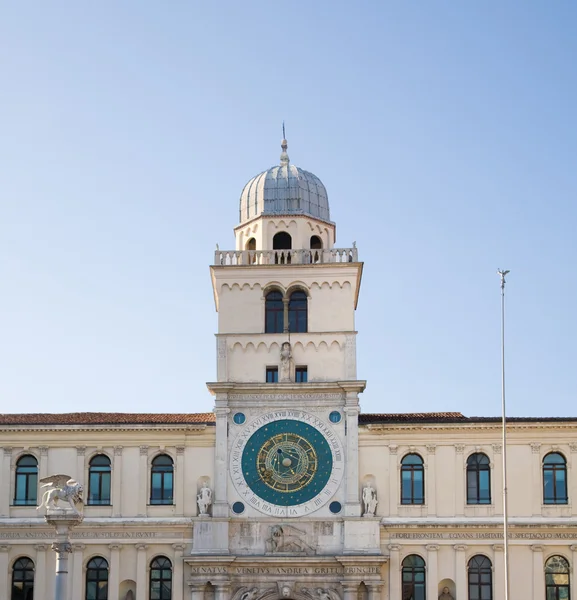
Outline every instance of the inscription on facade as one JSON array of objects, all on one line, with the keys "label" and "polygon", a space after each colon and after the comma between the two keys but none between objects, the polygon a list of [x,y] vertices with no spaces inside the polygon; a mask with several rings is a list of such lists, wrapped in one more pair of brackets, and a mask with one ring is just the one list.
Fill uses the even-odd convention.
[{"label": "inscription on facade", "polygon": [[[422,539],[427,540],[431,539],[436,540],[446,539],[451,540],[476,539],[503,539],[503,532],[497,532],[455,533],[435,533],[419,532],[417,533],[392,533],[390,538],[399,539]],[[536,540],[550,539],[554,540],[559,539],[577,540],[577,533],[567,533],[513,532],[508,534],[508,539],[523,539]]]},{"label": "inscription on facade", "polygon": [[[171,532],[128,532],[118,531],[108,532],[86,531],[74,531],[69,535],[73,539],[141,539],[164,538],[175,538],[182,539],[182,534]],[[54,532],[46,531],[31,531],[27,532],[4,532],[0,533],[0,539],[50,539],[54,538]]]},{"label": "inscription on facade", "polygon": [[224,566],[191,566],[191,573],[194,575],[229,575],[233,574],[242,575],[344,575],[358,575],[379,574],[381,569],[377,566],[349,566],[345,567],[329,566],[319,567],[261,566],[228,567]]}]

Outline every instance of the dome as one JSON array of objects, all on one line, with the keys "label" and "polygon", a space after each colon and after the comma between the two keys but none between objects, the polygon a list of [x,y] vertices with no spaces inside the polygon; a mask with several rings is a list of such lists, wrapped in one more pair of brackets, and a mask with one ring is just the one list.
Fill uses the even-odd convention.
[{"label": "dome", "polygon": [[240,196],[240,222],[242,223],[261,215],[300,214],[311,216],[326,221],[330,221],[330,215],[327,192],[323,184],[318,177],[311,173],[291,164],[287,152],[287,142],[283,139],[280,165],[274,166],[252,178],[245,186]]}]

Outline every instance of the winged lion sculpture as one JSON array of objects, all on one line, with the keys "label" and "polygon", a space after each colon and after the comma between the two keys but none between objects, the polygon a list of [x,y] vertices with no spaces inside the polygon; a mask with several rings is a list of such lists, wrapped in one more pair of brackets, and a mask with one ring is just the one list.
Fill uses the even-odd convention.
[{"label": "winged lion sculpture", "polygon": [[65,510],[69,507],[61,507],[58,503],[60,500],[68,502],[70,508],[75,514],[79,515],[82,513],[77,509],[77,505],[83,506],[83,501],[82,497],[83,489],[82,485],[68,475],[61,474],[57,474],[40,479],[41,488],[50,488],[43,492],[41,503],[37,508],[37,510],[43,507],[48,511],[51,509],[56,510]]}]

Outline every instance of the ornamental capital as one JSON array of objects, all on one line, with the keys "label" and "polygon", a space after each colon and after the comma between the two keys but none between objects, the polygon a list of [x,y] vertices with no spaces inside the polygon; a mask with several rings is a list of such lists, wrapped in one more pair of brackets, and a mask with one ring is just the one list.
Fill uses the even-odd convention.
[{"label": "ornamental capital", "polygon": [[396,445],[389,445],[389,453],[395,455],[396,455],[398,450],[398,446]]},{"label": "ornamental capital", "polygon": [[464,544],[457,544],[453,546],[453,547],[455,551],[463,551],[463,552],[467,550],[468,546]]},{"label": "ornamental capital", "polygon": [[86,448],[86,446],[76,446],[77,454],[77,456],[85,456]]},{"label": "ornamental capital", "polygon": [[531,550],[534,552],[543,552],[544,550],[544,546],[542,545],[531,545]]},{"label": "ornamental capital", "polygon": [[123,446],[115,446],[114,449],[114,455],[117,456],[122,456],[123,450]]},{"label": "ornamental capital", "polygon": [[502,452],[502,444],[493,444],[492,447],[494,453],[497,454],[501,454]]},{"label": "ornamental capital", "polygon": [[149,447],[148,445],[141,445],[140,448],[140,455],[143,456],[147,456]]},{"label": "ornamental capital", "polygon": [[86,547],[86,545],[81,543],[74,543],[72,546],[73,553],[74,552],[83,552]]},{"label": "ornamental capital", "polygon": [[185,450],[185,446],[176,446],[176,452],[177,456],[181,456],[184,455]]},{"label": "ornamental capital", "polygon": [[38,448],[41,456],[47,456],[49,448],[46,446],[40,446]]},{"label": "ornamental capital", "polygon": [[433,544],[428,544],[430,545],[426,545],[426,550],[429,551],[435,551],[439,550],[439,545]]},{"label": "ornamental capital", "polygon": [[530,444],[531,448],[533,454],[538,454],[540,451],[541,444],[537,442],[534,442]]},{"label": "ornamental capital", "polygon": [[436,451],[436,445],[434,444],[430,444],[426,446],[426,448],[428,453],[434,455]]},{"label": "ornamental capital", "polygon": [[455,444],[454,448],[455,446],[456,453],[461,454],[463,453],[465,449],[465,445],[463,444]]}]

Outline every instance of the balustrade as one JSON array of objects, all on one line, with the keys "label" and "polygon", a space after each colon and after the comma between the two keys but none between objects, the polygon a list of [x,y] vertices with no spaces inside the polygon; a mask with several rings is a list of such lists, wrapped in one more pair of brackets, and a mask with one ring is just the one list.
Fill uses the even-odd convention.
[{"label": "balustrade", "polygon": [[233,266],[270,265],[274,264],[283,265],[292,265],[313,264],[358,262],[358,252],[357,247],[351,248],[314,249],[266,250],[247,250],[243,251],[229,250],[219,250],[215,251],[214,265]]}]

